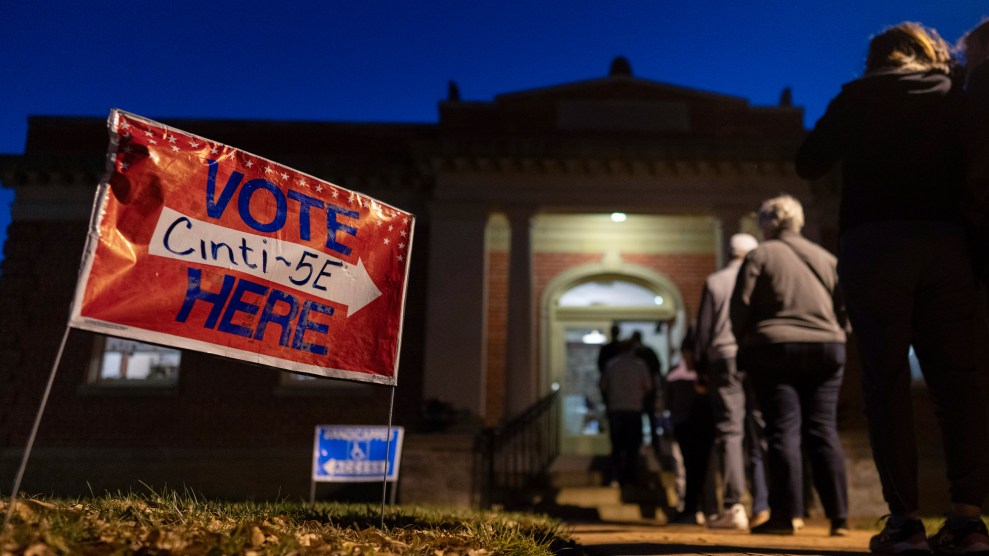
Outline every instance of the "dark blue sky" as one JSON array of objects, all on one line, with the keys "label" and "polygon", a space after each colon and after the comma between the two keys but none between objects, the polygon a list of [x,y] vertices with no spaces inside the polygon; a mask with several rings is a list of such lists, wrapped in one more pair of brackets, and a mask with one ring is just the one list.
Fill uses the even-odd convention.
[{"label": "dark blue sky", "polygon": [[[23,153],[27,115],[82,115],[103,117],[115,106],[153,119],[173,117],[242,118],[332,121],[434,122],[449,79],[457,82],[464,100],[491,100],[496,94],[605,76],[614,56],[627,56],[637,77],[748,98],[755,105],[776,104],[783,87],[792,86],[795,104],[805,107],[805,124],[811,127],[842,83],[859,76],[869,36],[882,28],[909,19],[936,27],[950,43],[989,13],[989,3],[979,0],[761,0],[621,1],[459,0],[364,0],[203,2],[182,0],[150,1],[6,0],[0,8],[0,153]],[[0,190],[0,230],[6,229],[10,191]]]}]

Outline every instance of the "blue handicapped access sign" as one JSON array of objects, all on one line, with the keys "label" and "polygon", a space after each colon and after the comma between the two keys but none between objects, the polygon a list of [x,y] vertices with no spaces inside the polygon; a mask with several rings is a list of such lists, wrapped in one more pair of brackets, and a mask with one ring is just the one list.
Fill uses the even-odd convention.
[{"label": "blue handicapped access sign", "polygon": [[354,482],[397,481],[404,431],[404,427],[391,427],[391,439],[388,438],[389,428],[385,426],[317,425],[315,431],[313,481],[322,482]]}]

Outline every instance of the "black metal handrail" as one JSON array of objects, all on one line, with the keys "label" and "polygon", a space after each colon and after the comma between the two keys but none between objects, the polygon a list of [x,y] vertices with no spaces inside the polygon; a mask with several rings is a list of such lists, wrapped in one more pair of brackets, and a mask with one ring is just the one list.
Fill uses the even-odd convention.
[{"label": "black metal handrail", "polygon": [[483,429],[476,437],[472,500],[480,509],[489,509],[495,504],[505,505],[511,493],[523,489],[545,473],[559,452],[559,392],[555,390],[500,427]]}]

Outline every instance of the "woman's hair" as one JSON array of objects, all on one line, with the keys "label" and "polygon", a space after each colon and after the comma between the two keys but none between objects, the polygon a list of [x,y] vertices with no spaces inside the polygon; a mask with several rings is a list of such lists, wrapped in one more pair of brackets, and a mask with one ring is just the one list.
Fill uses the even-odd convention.
[{"label": "woman's hair", "polygon": [[952,60],[950,47],[935,30],[914,22],[904,22],[884,30],[871,38],[866,63],[866,73],[870,73],[883,69],[889,69],[901,71],[928,71],[932,70],[949,73],[951,69]]},{"label": "woman's hair", "polygon": [[961,37],[957,44],[957,49],[963,52],[967,50],[974,41],[978,41],[981,47],[989,47],[989,16],[980,22],[977,26],[970,30]]},{"label": "woman's hair", "polygon": [[786,194],[782,194],[776,197],[765,200],[760,207],[757,215],[759,224],[763,229],[767,228],[776,232],[786,231],[800,232],[804,224],[804,215],[801,203],[795,198]]}]

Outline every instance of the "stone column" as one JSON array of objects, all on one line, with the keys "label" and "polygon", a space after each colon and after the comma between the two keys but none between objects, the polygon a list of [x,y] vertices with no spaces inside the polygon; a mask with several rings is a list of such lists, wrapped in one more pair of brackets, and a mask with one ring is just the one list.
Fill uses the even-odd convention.
[{"label": "stone column", "polygon": [[486,320],[484,312],[485,290],[485,231],[488,215],[484,207],[460,203],[436,202],[431,206],[428,284],[428,304],[426,318],[423,397],[427,400],[434,399],[449,403],[458,408],[470,410],[476,416],[483,417],[485,409],[485,330]]},{"label": "stone column", "polygon": [[717,216],[719,221],[720,233],[720,247],[717,254],[718,269],[723,268],[731,259],[731,253],[730,242],[731,236],[742,231],[740,227],[742,217],[752,210],[732,209],[718,211]]},{"label": "stone column", "polygon": [[520,413],[538,399],[536,358],[535,325],[534,321],[531,223],[534,212],[530,207],[515,207],[507,211],[511,229],[511,238],[509,260],[509,274],[506,388],[507,404],[506,418],[510,419]]}]

